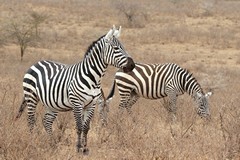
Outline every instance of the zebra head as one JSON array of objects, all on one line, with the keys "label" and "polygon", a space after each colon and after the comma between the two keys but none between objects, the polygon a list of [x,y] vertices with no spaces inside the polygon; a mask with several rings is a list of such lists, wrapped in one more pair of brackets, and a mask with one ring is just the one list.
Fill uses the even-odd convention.
[{"label": "zebra head", "polygon": [[199,93],[197,92],[195,95],[195,99],[198,105],[197,111],[198,115],[202,118],[204,117],[206,118],[210,118],[210,113],[209,109],[208,100],[209,96],[213,95],[212,94],[212,92],[209,92],[205,94]]},{"label": "zebra head", "polygon": [[121,25],[117,30],[114,25],[113,28],[105,35],[104,39],[105,43],[104,56],[105,63],[108,64],[112,65],[118,68],[122,68],[124,72],[128,72],[133,70],[135,66],[135,64],[133,60],[128,54],[125,50],[123,46],[119,40],[117,39],[120,35],[121,31]]}]

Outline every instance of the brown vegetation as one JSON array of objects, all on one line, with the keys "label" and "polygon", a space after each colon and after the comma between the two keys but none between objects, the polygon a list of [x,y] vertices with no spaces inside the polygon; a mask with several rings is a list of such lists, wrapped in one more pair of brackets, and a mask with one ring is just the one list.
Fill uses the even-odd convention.
[{"label": "brown vegetation", "polygon": [[[138,1],[137,6],[133,0],[128,1],[122,0],[115,1],[107,0],[100,1],[74,0],[57,1],[53,0],[43,1],[36,1],[26,0],[22,2],[15,0],[3,0],[0,5],[0,88],[0,159],[73,159],[156,159],[240,159],[240,110],[239,106],[240,88],[239,84],[240,74],[240,26],[239,22],[240,14],[240,1],[210,0],[198,0],[194,1],[182,0],[162,0]],[[122,25],[123,29],[121,40],[126,49],[136,62],[155,63],[174,62],[191,71],[205,90],[213,89],[214,94],[210,99],[211,121],[207,122],[199,118],[194,111],[194,104],[191,98],[187,95],[180,96],[177,103],[177,122],[171,125],[168,120],[168,116],[163,104],[163,100],[153,101],[141,99],[133,106],[133,114],[135,121],[125,113],[121,118],[118,113],[119,95],[115,96],[111,104],[108,126],[103,129],[98,119],[97,108],[89,133],[89,145],[90,153],[88,157],[78,154],[75,149],[76,139],[76,133],[74,120],[72,112],[61,113],[54,124],[54,133],[58,143],[53,147],[48,142],[48,137],[42,125],[42,117],[45,109],[39,104],[37,110],[37,123],[32,135],[28,131],[26,113],[17,121],[14,120],[22,98],[22,78],[26,70],[34,63],[42,59],[48,59],[69,64],[75,63],[81,60],[88,46],[108,30],[113,25]],[[38,28],[38,32],[40,39],[37,45],[29,46],[26,50],[22,63],[19,57],[19,50],[17,45],[4,36],[5,26],[9,21],[34,13],[46,14],[47,18]],[[105,94],[109,92],[116,69],[110,66],[102,84]],[[129,21],[123,14],[131,14],[133,20]],[[125,6],[121,9],[116,5]]]}]

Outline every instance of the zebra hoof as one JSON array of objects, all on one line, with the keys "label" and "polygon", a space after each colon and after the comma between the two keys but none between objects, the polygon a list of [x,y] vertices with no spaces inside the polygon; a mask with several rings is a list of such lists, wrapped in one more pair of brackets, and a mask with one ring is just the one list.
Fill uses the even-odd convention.
[{"label": "zebra hoof", "polygon": [[82,147],[81,145],[76,145],[77,152],[79,153]]},{"label": "zebra hoof", "polygon": [[82,150],[83,154],[84,155],[89,155],[89,149],[87,148],[85,148]]}]

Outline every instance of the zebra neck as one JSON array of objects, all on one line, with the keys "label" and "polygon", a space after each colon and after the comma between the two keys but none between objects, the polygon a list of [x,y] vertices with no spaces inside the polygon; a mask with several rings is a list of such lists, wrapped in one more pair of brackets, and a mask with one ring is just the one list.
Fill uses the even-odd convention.
[{"label": "zebra neck", "polygon": [[[80,67],[80,74],[84,73],[84,75],[85,75],[91,79],[95,84],[100,84],[101,82],[102,77],[104,76],[107,68],[107,65],[105,64],[101,55],[101,53],[94,52],[94,49],[89,52],[93,52],[87,54],[84,59],[81,63]],[[80,76],[82,76],[81,74]]]},{"label": "zebra neck", "polygon": [[190,78],[189,76],[187,81],[186,79],[185,86],[185,88],[184,86],[186,92],[192,97],[194,98],[196,93],[198,93],[203,94],[203,93],[202,89],[200,85],[195,78],[190,75],[189,74]]}]

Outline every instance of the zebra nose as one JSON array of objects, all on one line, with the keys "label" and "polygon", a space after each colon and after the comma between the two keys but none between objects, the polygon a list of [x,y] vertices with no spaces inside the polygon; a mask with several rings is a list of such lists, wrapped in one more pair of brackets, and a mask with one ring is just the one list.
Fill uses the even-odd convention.
[{"label": "zebra nose", "polygon": [[130,57],[127,58],[127,63],[125,67],[123,67],[123,71],[125,72],[129,72],[133,70],[135,68],[135,64],[132,58]]},{"label": "zebra nose", "polygon": [[208,113],[206,118],[207,120],[211,120],[211,115],[212,114]]},{"label": "zebra nose", "polygon": [[206,113],[202,115],[201,114],[201,118],[205,118],[207,120],[211,120],[211,116],[210,113]]}]

